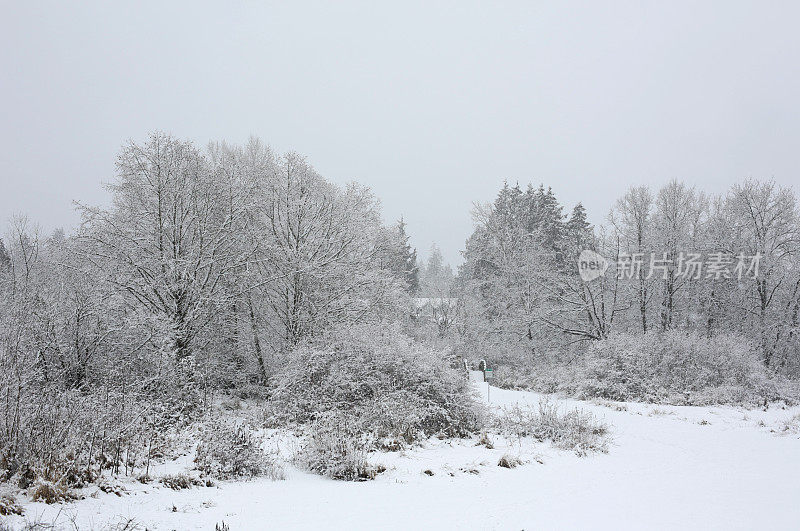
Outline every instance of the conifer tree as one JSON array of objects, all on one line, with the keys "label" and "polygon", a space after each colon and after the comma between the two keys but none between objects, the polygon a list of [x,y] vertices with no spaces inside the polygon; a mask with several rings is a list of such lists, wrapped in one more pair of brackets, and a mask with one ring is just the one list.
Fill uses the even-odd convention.
[{"label": "conifer tree", "polygon": [[593,231],[593,227],[587,220],[586,210],[580,201],[573,209],[569,219],[565,225],[565,229],[568,239],[567,244],[568,252],[580,253],[583,249],[589,249],[592,247]]},{"label": "conifer tree", "polygon": [[406,224],[402,217],[397,224],[398,240],[398,255],[395,265],[395,269],[405,281],[407,285],[407,289],[410,294],[416,294],[419,288],[419,269],[417,263],[417,254],[416,249],[411,246],[409,242],[409,237],[406,231]]}]

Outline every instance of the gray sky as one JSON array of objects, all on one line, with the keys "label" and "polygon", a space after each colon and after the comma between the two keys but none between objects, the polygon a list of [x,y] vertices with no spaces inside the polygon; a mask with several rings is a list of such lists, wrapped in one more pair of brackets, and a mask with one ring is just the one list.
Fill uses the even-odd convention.
[{"label": "gray sky", "polygon": [[204,143],[215,138],[240,143],[253,133],[280,151],[292,149],[305,154],[322,174],[338,183],[354,179],[371,186],[382,200],[387,220],[404,216],[422,255],[434,240],[454,265],[471,230],[470,203],[492,199],[503,180],[549,184],[567,208],[582,200],[594,222],[601,222],[614,200],[631,184],[659,185],[676,176],[709,192],[720,192],[746,176],[770,178],[789,186],[800,176],[800,4],[775,2],[549,2],[545,3],[395,2],[396,8],[365,3],[143,3],[3,2],[0,26],[0,221],[22,211],[48,229],[74,226],[77,220],[71,202],[106,203],[100,183],[112,179],[114,156],[126,138],[141,140],[155,128]]}]

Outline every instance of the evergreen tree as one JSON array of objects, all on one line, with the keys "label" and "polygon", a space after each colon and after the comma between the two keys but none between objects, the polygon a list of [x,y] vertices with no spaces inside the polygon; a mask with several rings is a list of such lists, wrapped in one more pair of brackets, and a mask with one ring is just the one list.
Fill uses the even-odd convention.
[{"label": "evergreen tree", "polygon": [[417,254],[416,249],[411,246],[409,242],[409,237],[405,230],[406,225],[402,216],[397,225],[398,249],[398,254],[395,266],[396,270],[406,282],[408,293],[415,295],[419,289],[419,269],[417,263]]},{"label": "evergreen tree", "polygon": [[558,202],[550,186],[545,193],[543,186],[537,190],[538,216],[538,229],[543,239],[542,243],[545,249],[558,252],[561,248],[565,231],[564,228],[564,219],[563,208]]},{"label": "evergreen tree", "polygon": [[[527,186],[524,192],[518,186],[510,187],[506,182],[491,207],[475,210],[476,229],[468,240],[458,280],[459,300],[471,310],[469,329],[479,337],[502,337],[510,343],[524,337],[528,349],[569,335],[584,334],[582,325],[586,319],[583,306],[562,297],[571,279],[565,272],[575,270],[573,260],[567,268],[569,235],[563,210],[551,188]],[[586,229],[586,215],[581,206],[577,211],[572,225]]]},{"label": "evergreen tree", "polygon": [[567,252],[571,253],[578,254],[585,249],[590,249],[593,245],[593,226],[588,222],[585,207],[579,202],[574,208],[568,220],[565,225],[565,231],[567,235]]},{"label": "evergreen tree", "polygon": [[507,181],[504,181],[503,187],[501,189],[498,193],[498,195],[494,202],[494,211],[500,216],[508,213],[510,204],[510,199],[511,193],[510,188]]}]

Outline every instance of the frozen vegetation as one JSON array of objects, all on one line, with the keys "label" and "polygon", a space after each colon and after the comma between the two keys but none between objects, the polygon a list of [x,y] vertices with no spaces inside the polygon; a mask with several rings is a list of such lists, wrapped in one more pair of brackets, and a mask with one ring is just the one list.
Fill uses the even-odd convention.
[{"label": "frozen vegetation", "polygon": [[[109,208],[78,205],[84,221],[75,232],[44,235],[24,217],[14,218],[0,244],[0,512],[3,528],[123,529],[386,528],[793,528],[800,517],[795,501],[800,490],[800,334],[800,229],[794,193],[768,182],[746,181],[714,198],[674,180],[656,192],[633,187],[614,206],[604,227],[591,226],[580,203],[566,216],[551,189],[504,185],[494,202],[477,206],[460,267],[454,272],[434,245],[426,262],[418,262],[403,221],[385,224],[378,199],[363,185],[335,186],[296,153],[279,155],[254,138],[241,147],[219,142],[202,151],[190,142],[155,132],[147,141],[122,147]],[[585,250],[611,263],[608,273],[586,280],[577,267]],[[684,250],[712,260],[714,275],[685,274]],[[723,252],[752,258],[746,271],[721,273]],[[491,390],[478,369],[493,368]],[[661,256],[661,262],[634,261],[646,255]]]},{"label": "frozen vegetation", "polygon": [[[343,482],[323,478],[294,463],[303,446],[303,437],[286,430],[262,429],[264,455],[285,467],[285,479],[261,476],[246,480],[204,481],[189,445],[186,455],[160,459],[152,466],[153,481],[145,484],[124,475],[73,492],[78,500],[62,505],[20,500],[27,516],[6,518],[6,526],[18,528],[37,523],[70,529],[163,529],[210,529],[223,522],[233,530],[262,528],[395,529],[424,528],[447,529],[582,528],[611,527],[622,529],[660,528],[793,529],[800,515],[795,499],[800,487],[800,435],[785,428],[800,416],[800,407],[745,410],[737,407],[658,406],[608,401],[584,402],[521,391],[491,388],[491,410],[497,426],[464,439],[427,438],[403,449],[372,449],[361,454],[367,467],[377,472],[371,482]],[[260,413],[251,401],[242,401],[234,416],[243,420],[257,418]],[[562,421],[574,426],[555,442],[549,435]],[[481,402],[486,403],[486,384],[474,381]],[[582,451],[592,441],[602,441],[603,448],[592,445],[596,451]],[[540,407],[551,420],[540,422]],[[601,436],[596,427],[602,425],[609,431]],[[587,419],[587,423],[574,421],[575,414]],[[526,428],[520,431],[520,411]],[[588,439],[579,433],[588,428]]]}]

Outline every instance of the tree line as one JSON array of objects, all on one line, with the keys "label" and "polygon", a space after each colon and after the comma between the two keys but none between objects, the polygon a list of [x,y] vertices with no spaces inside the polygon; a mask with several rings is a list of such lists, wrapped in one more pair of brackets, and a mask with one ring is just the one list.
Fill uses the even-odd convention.
[{"label": "tree line", "polygon": [[[307,397],[342,394],[342,371],[362,365],[374,386],[351,374],[345,387],[358,405],[351,417],[373,420],[363,429],[433,433],[445,424],[447,433],[461,433],[481,424],[470,413],[469,387],[456,370],[464,360],[487,359],[519,372],[585,357],[629,362],[624,353],[643,345],[675,345],[662,358],[677,366],[688,360],[710,374],[729,356],[714,345],[753,344],[764,371],[798,377],[798,322],[800,318],[800,229],[794,192],[769,182],[746,181],[715,197],[674,181],[656,191],[633,187],[616,202],[602,227],[592,227],[581,203],[566,214],[551,188],[504,185],[494,202],[474,207],[475,229],[465,243],[464,260],[455,274],[434,245],[425,263],[419,263],[403,222],[383,224],[378,201],[367,187],[356,184],[334,186],[297,153],[277,154],[256,138],[240,146],[218,141],[201,150],[194,143],[156,132],[143,143],[129,142],[119,153],[107,208],[78,204],[82,223],[71,235],[59,230],[46,236],[27,218],[15,217],[0,244],[0,426],[2,477],[25,476],[25,466],[38,466],[36,476],[49,477],[49,470],[71,475],[70,485],[91,480],[102,468],[146,467],[168,429],[198,419],[220,393],[260,398],[271,405],[271,418],[316,419],[329,406]],[[684,276],[679,258],[684,253],[760,256],[758,275],[703,277]],[[580,277],[576,260],[585,249],[601,254],[611,265],[608,273],[589,283]],[[723,374],[716,381],[749,386],[752,396],[764,396],[761,374],[740,381]],[[681,391],[685,383],[669,380],[672,369],[640,373]],[[594,388],[609,388],[607,365],[591,377]],[[750,372],[751,350],[737,348],[738,367]],[[302,401],[302,414],[274,402],[282,396]],[[646,341],[606,341],[620,333],[646,337]],[[699,337],[710,338],[700,351],[683,354]],[[653,273],[645,256],[659,257],[659,275]],[[431,385],[444,387],[436,397],[428,392]],[[403,418],[421,419],[411,430]],[[431,420],[445,410],[446,424]],[[421,364],[437,368],[428,374]]]},{"label": "tree line", "polygon": [[[475,230],[468,240],[454,290],[460,298],[460,334],[472,346],[495,344],[498,351],[516,350],[519,358],[531,360],[546,352],[581,349],[588,342],[605,339],[615,332],[644,333],[681,330],[712,338],[718,334],[733,333],[757,346],[763,364],[772,371],[795,375],[800,371],[800,346],[798,340],[800,301],[800,229],[795,192],[769,181],[747,180],[734,186],[726,193],[715,197],[675,180],[654,191],[646,187],[632,187],[615,202],[601,227],[589,225],[585,209],[578,203],[567,216],[551,189],[504,185],[494,202],[474,208]],[[592,250],[604,256],[611,265],[608,273],[588,283],[578,275],[577,260],[583,250]],[[736,257],[747,257],[745,274],[736,270]],[[716,274],[707,274],[699,267],[710,267],[716,258]],[[723,270],[718,261],[729,261]],[[687,274],[688,263],[696,268]]]}]

